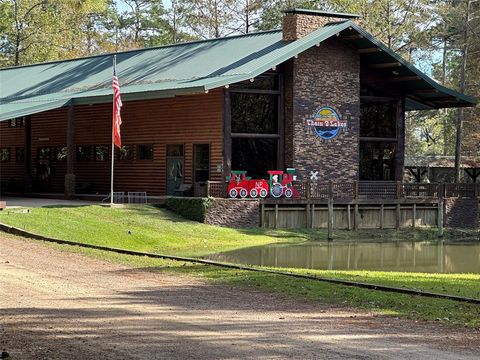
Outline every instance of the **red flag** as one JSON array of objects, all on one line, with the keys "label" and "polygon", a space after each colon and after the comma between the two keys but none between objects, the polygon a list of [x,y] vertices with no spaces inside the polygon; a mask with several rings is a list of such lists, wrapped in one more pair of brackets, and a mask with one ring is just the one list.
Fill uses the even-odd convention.
[{"label": "red flag", "polygon": [[113,142],[115,146],[121,148],[121,143],[120,126],[122,123],[121,119],[120,112],[122,105],[120,87],[118,79],[116,75],[116,69],[114,68],[113,80],[112,84],[114,96],[113,95],[114,100],[113,109]]}]

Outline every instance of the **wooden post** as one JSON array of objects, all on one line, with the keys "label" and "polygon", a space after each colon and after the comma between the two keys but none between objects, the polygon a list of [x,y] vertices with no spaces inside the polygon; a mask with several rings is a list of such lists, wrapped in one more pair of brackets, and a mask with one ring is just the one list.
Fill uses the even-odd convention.
[{"label": "wooden post", "polygon": [[334,212],[333,205],[333,185],[332,181],[329,182],[328,201],[328,240],[333,240],[333,215],[334,217],[333,210]]},{"label": "wooden post", "polygon": [[31,144],[31,116],[25,116],[25,126],[24,128],[25,134],[24,142],[25,140],[24,157],[24,193],[28,193],[32,192],[32,162],[31,155],[32,151]]},{"label": "wooden post", "polygon": [[261,210],[260,225],[262,228],[265,227],[265,206],[262,202],[261,206]]},{"label": "wooden post", "polygon": [[207,180],[206,185],[206,197],[210,197],[211,185],[209,180]]},{"label": "wooden post", "polygon": [[438,230],[438,236],[439,238],[443,238],[444,232],[444,194],[445,190],[444,188],[445,184],[441,184],[440,187],[439,191],[438,208],[438,216],[437,220]]},{"label": "wooden post", "polygon": [[349,232],[351,229],[351,208],[350,204],[347,204],[347,225]]},{"label": "wooden post", "polygon": [[380,213],[380,228],[383,229],[384,229],[384,204],[381,204]]},{"label": "wooden post", "polygon": [[64,195],[67,199],[73,197],[75,193],[76,181],[74,170],[74,164],[76,152],[74,139],[75,131],[74,105],[70,102],[68,110],[67,136],[67,169],[65,177],[64,188]]},{"label": "wooden post", "polygon": [[309,200],[311,196],[311,180],[306,180],[308,181],[304,184],[306,184],[305,187],[306,185],[305,192],[305,196],[307,200]]},{"label": "wooden post", "polygon": [[354,181],[353,186],[353,193],[355,201],[357,198],[358,200],[358,187],[359,189],[358,182],[356,181]]},{"label": "wooden post", "polygon": [[397,230],[400,229],[401,213],[401,208],[400,203],[397,203],[396,208],[396,228]]},{"label": "wooden post", "polygon": [[413,212],[412,227],[415,228],[416,228],[416,224],[417,212],[417,207],[415,202],[413,205]]},{"label": "wooden post", "polygon": [[224,122],[223,133],[223,152],[224,156],[223,171],[223,175],[226,176],[231,172],[232,145],[231,126],[231,101],[230,94],[229,90],[225,89],[224,92],[224,104],[223,118]]},{"label": "wooden post", "polygon": [[274,228],[277,229],[278,227],[278,218],[279,212],[278,207],[278,203],[276,203],[275,206],[275,215]]},{"label": "wooden post", "polygon": [[307,202],[305,206],[306,218],[306,228],[310,228],[311,227],[310,224],[310,218],[311,220],[310,211],[310,204]]},{"label": "wooden post", "polygon": [[359,208],[358,203],[355,203],[354,208],[354,224],[355,230],[358,230],[359,228],[359,217],[360,219]]},{"label": "wooden post", "polygon": [[311,204],[311,211],[310,215],[311,215],[310,227],[313,228],[314,228],[315,211],[315,204]]},{"label": "wooden post", "polygon": [[328,202],[328,240],[333,240],[333,222],[334,218],[333,199],[329,199]]},{"label": "wooden post", "polygon": [[396,118],[396,124],[397,144],[397,148],[395,152],[394,167],[395,165],[395,180],[399,181],[403,181],[404,165],[405,143],[405,100],[404,99],[397,101]]}]

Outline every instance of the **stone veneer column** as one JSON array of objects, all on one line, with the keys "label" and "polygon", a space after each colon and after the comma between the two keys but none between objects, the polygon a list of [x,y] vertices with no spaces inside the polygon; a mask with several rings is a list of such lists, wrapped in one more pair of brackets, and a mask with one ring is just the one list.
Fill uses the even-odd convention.
[{"label": "stone veneer column", "polygon": [[333,22],[345,21],[345,18],[341,18],[322,16],[305,14],[301,13],[290,13],[286,12],[284,16],[283,21],[283,40],[290,41],[298,39],[305,36],[314,31],[318,29],[328,23]]},{"label": "stone veneer column", "polygon": [[[292,149],[286,144],[286,158],[287,164],[291,163],[298,173],[301,179],[309,179],[309,171],[319,171],[320,181],[357,181],[359,174],[359,124],[360,102],[360,59],[358,53],[334,37],[321,43],[319,47],[314,47],[300,54],[294,61],[291,69],[291,89],[286,89],[286,134],[293,139]],[[314,131],[306,126],[306,119],[312,117],[317,110],[325,105],[336,109],[342,119],[348,121],[348,128],[342,129],[337,137],[331,140],[324,140],[317,136]]]}]

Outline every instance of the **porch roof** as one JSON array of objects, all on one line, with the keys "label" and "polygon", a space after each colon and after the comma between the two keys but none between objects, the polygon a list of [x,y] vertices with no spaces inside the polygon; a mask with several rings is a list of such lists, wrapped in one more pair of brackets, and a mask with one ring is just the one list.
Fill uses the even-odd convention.
[{"label": "porch roof", "polygon": [[[475,99],[442,86],[400,57],[359,26],[348,20],[329,24],[296,41],[283,41],[281,30],[256,33],[117,53],[117,69],[124,101],[142,99],[169,97],[183,94],[202,93],[212,89],[253,78],[334,36],[358,49],[363,59],[387,76],[394,86],[402,91],[407,97],[407,110],[468,106],[478,103]],[[111,80],[113,53],[90,57],[0,69],[0,121],[58,108],[70,103],[79,104],[108,103],[112,100]],[[394,63],[398,63],[393,70],[387,67]]]}]

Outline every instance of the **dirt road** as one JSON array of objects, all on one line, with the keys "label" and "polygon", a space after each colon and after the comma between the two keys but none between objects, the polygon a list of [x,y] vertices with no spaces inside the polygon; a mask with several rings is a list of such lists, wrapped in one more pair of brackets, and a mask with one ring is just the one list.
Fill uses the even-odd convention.
[{"label": "dirt road", "polygon": [[49,248],[37,243],[15,239],[5,239],[0,236],[0,350],[6,350],[15,359],[287,359],[478,359],[480,355],[480,333],[461,329],[453,331],[440,326],[382,317],[345,308],[337,308],[319,303],[303,302],[261,292],[252,292],[224,286],[211,285],[191,278],[144,272]]}]

